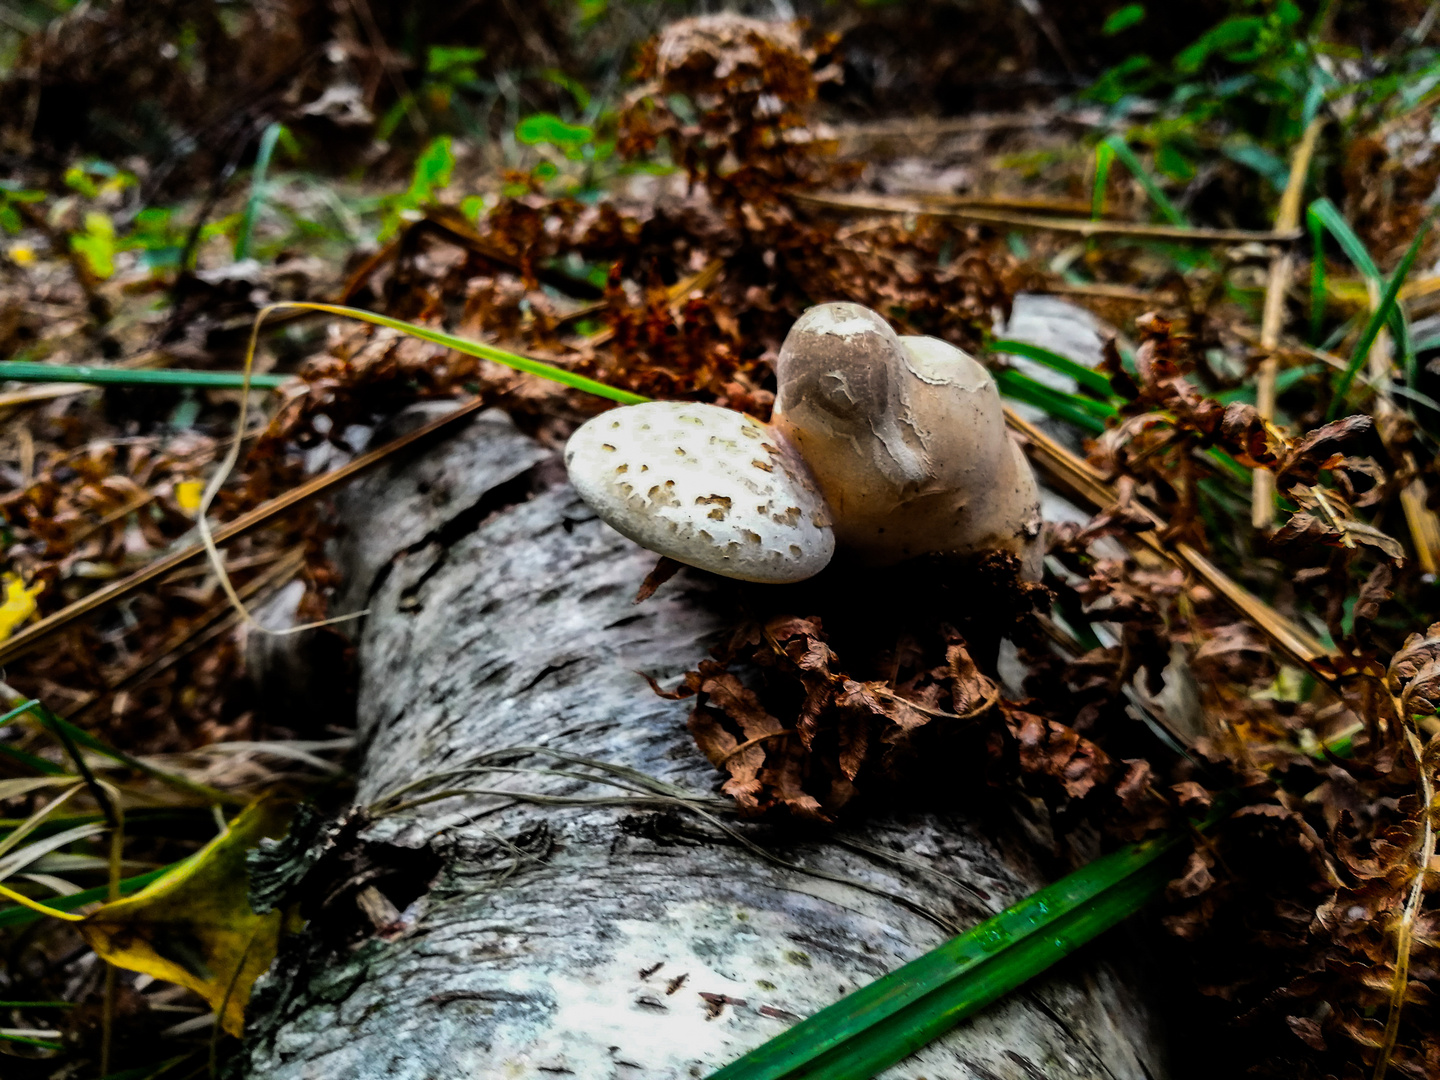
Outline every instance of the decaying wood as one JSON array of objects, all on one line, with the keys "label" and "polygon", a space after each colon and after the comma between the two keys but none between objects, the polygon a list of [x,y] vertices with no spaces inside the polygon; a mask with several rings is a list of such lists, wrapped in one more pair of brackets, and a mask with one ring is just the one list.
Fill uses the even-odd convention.
[{"label": "decaying wood", "polygon": [[[257,1080],[454,1080],[485,1077],[700,1078],[853,989],[937,945],[956,927],[970,926],[1043,883],[1009,816],[982,821],[914,810],[827,830],[733,823],[777,858],[829,876],[784,868],[697,815],[639,805],[539,805],[488,794],[430,802],[368,825],[367,841],[435,852],[444,867],[420,900],[389,903],[384,880],[361,882],[321,919],[399,919],[358,947],[325,952],[310,932],[284,954],[253,1000],[244,1074]],[[340,498],[348,535],[339,553],[352,579],[347,602],[372,609],[360,638],[359,726],[368,744],[358,783],[361,803],[484,752],[539,746],[635,769],[710,800],[718,778],[685,732],[686,705],[653,695],[639,671],[667,684],[702,656],[725,625],[732,585],[684,571],[641,606],[631,600],[655,559],[599,522],[564,482],[554,455],[490,412],[461,434],[404,463],[390,461]],[[1094,949],[885,1074],[897,1079],[1061,1077],[1128,1080],[1164,1076],[1158,1042],[1140,992]],[[456,781],[454,785],[609,798],[623,792],[525,771]],[[564,762],[516,755],[516,768],[558,770]]]}]

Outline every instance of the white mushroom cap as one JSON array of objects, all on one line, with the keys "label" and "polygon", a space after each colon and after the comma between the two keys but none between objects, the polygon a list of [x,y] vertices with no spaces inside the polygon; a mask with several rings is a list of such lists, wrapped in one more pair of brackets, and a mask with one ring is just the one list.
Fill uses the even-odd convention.
[{"label": "white mushroom cap", "polygon": [[613,409],[589,420],[572,435],[564,454],[573,487],[603,521],[644,547],[682,563],[741,580],[774,583],[795,582],[815,575],[831,561],[835,543],[825,503],[803,462],[771,428],[739,412],[711,405],[681,402],[654,402]]}]

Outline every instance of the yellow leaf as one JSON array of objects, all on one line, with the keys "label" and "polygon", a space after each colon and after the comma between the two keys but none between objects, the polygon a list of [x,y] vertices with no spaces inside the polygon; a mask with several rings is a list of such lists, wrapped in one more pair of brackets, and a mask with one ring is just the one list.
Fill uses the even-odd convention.
[{"label": "yellow leaf", "polygon": [[10,248],[8,253],[11,260],[18,266],[27,266],[33,264],[36,258],[35,251],[29,244],[17,243]]},{"label": "yellow leaf", "polygon": [[19,576],[11,573],[6,573],[0,579],[4,586],[5,596],[3,603],[0,603],[0,642],[7,638],[36,612],[37,607],[34,597],[40,593],[45,587],[43,582],[38,582],[32,586],[27,587]]},{"label": "yellow leaf", "polygon": [[204,482],[197,480],[186,480],[176,484],[174,490],[176,501],[180,509],[189,516],[195,516],[200,507],[204,489]]},{"label": "yellow leaf", "polygon": [[284,914],[278,910],[262,916],[250,909],[246,853],[263,838],[283,835],[295,808],[289,800],[261,800],[240,813],[227,830],[175,871],[128,898],[107,904],[91,913],[78,928],[92,948],[111,964],[185,986],[197,992],[217,1011],[224,1031],[237,1036],[243,1033],[244,1013],[253,983],[274,958]]}]

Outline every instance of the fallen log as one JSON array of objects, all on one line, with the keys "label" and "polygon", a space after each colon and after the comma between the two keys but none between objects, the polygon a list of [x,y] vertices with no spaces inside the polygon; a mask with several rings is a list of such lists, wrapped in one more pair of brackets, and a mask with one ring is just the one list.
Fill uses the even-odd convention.
[{"label": "fallen log", "polygon": [[[478,1077],[701,1078],[826,1005],[1035,890],[1045,881],[1012,819],[1000,811],[983,819],[909,810],[824,830],[813,825],[740,823],[717,814],[717,775],[685,731],[686,706],[653,695],[638,671],[668,683],[698,661],[727,623],[724,583],[684,571],[640,607],[631,600],[655,558],[598,521],[565,482],[555,454],[515,429],[501,413],[484,413],[463,432],[368,476],[338,499],[347,534],[337,550],[350,584],[338,609],[370,608],[359,642],[359,728],[366,746],[356,801],[375,810],[330,827],[297,891],[310,922],[257,987],[239,1072],[257,1080],[455,1080]],[[1143,996],[1104,940],[885,1074],[896,1079],[1081,1077],[1132,1080],[1164,1076],[1162,1047]],[[460,772],[481,753],[488,771]],[[422,802],[436,788],[466,793]]]}]

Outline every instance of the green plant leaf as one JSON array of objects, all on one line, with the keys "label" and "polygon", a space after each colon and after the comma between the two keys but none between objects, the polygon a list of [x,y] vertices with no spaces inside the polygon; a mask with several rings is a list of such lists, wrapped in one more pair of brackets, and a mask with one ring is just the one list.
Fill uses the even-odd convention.
[{"label": "green plant leaf", "polygon": [[1277,192],[1283,192],[1288,184],[1289,174],[1289,167],[1280,157],[1269,150],[1254,143],[1231,142],[1226,144],[1221,151],[1233,161],[1251,169],[1265,178]]},{"label": "green plant leaf", "polygon": [[1245,50],[1251,48],[1264,29],[1265,19],[1257,16],[1235,16],[1224,20],[1201,36],[1197,41],[1177,55],[1175,62],[1176,69],[1183,74],[1196,74],[1211,56],[1218,53],[1233,61],[1242,62],[1246,59]]},{"label": "green plant leaf", "polygon": [[1107,198],[1108,180],[1116,152],[1108,141],[1103,141],[1096,146],[1095,168],[1092,189],[1091,209],[1092,219],[1097,221],[1103,218]]},{"label": "green plant leaf", "polygon": [[1116,35],[1142,22],[1146,16],[1146,10],[1144,5],[1139,3],[1132,3],[1124,6],[1111,13],[1106,19],[1102,27],[1102,34],[1109,36]]},{"label": "green plant leaf", "polygon": [[70,236],[70,247],[83,259],[92,275],[101,280],[107,279],[115,273],[114,258],[116,250],[116,237],[114,224],[108,215],[93,210],[84,216],[84,230]]},{"label": "green plant leaf", "polygon": [[0,1031],[0,1041],[51,1050],[64,1050],[64,1044],[55,1041],[25,1036],[13,1035]]},{"label": "green plant leaf", "polygon": [[1306,215],[1312,242],[1311,306],[1310,317],[1310,343],[1319,346],[1323,336],[1324,318],[1327,304],[1327,274],[1324,247],[1325,226],[1320,217],[1312,212],[1314,206]]},{"label": "green plant leaf", "polygon": [[588,126],[569,124],[553,113],[538,113],[525,118],[516,125],[516,138],[527,146],[547,143],[563,149],[577,147],[594,139],[594,131]]},{"label": "green plant leaf", "polygon": [[1186,218],[1172,202],[1122,136],[1113,133],[1104,140],[1112,149],[1116,158],[1128,168],[1140,183],[1156,207],[1171,224],[1182,226],[1188,225]]}]

